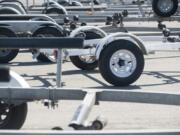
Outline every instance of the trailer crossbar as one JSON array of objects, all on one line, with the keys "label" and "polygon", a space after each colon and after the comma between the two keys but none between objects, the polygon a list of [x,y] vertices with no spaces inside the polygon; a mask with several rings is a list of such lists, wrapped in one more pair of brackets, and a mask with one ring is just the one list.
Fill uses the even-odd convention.
[{"label": "trailer crossbar", "polygon": [[108,130],[106,131],[75,131],[77,132],[71,131],[51,131],[53,130],[49,131],[48,130],[44,131],[39,131],[41,130],[36,131],[32,131],[26,130],[22,131],[12,130],[11,131],[3,130],[4,131],[0,131],[0,135],[178,135],[180,134],[180,130],[129,130],[131,131],[125,130],[121,130],[111,131],[113,130],[109,131]]},{"label": "trailer crossbar", "polygon": [[38,48],[58,48],[57,63],[57,69],[56,74],[57,72],[56,79],[56,83],[57,87],[61,87],[61,83],[62,69],[62,48],[83,48],[84,39],[82,38],[78,38],[60,37],[44,37],[46,38],[38,37],[20,37],[22,38],[14,37],[4,37],[0,38],[0,49],[10,49],[25,48],[29,49],[30,47],[31,49]]},{"label": "trailer crossbar", "polygon": [[55,22],[53,19],[46,15],[38,14],[27,14],[25,15],[0,15],[0,21],[4,21],[7,20],[5,21],[13,20],[17,20],[15,21],[20,20],[28,20],[36,18],[38,18],[45,21],[46,19],[46,21],[50,21]]},{"label": "trailer crossbar", "polygon": [[0,99],[7,100],[12,100],[10,101],[16,100],[31,101],[47,99],[52,100],[83,100],[86,94],[89,93],[96,93],[96,100],[98,101],[119,102],[125,102],[140,103],[157,104],[170,105],[174,105],[179,106],[180,104],[180,93],[168,93],[148,92],[144,92],[137,90],[129,91],[131,90],[110,90],[90,89],[86,89],[84,90],[80,89],[76,89],[56,88],[0,88]]},{"label": "trailer crossbar", "polygon": [[0,49],[7,48],[13,49],[18,48],[82,48],[83,46],[83,39],[81,38],[76,38],[56,37],[47,38],[37,37],[26,37],[22,38],[8,37],[2,37],[4,38],[0,38]]}]

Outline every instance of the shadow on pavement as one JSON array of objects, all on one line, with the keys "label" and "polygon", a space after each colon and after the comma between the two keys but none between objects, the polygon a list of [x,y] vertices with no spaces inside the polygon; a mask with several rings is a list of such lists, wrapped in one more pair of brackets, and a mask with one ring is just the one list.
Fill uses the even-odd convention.
[{"label": "shadow on pavement", "polygon": [[[180,83],[180,79],[177,79],[177,77],[180,77],[180,71],[147,71],[142,74],[144,74],[150,76],[152,76],[157,79],[161,79],[161,83],[157,83],[151,84],[140,85],[140,87],[156,86],[164,85],[173,84]],[[175,74],[173,75],[166,75],[168,74]]]},{"label": "shadow on pavement", "polygon": [[12,62],[8,64],[11,66],[33,66],[46,65],[51,65],[55,63],[47,62],[39,62],[35,61],[33,62]]},{"label": "shadow on pavement", "polygon": [[[65,76],[66,75],[74,75],[79,74],[84,76],[94,81],[94,82],[99,84],[101,86],[94,87],[88,86],[85,88],[102,89],[117,89],[130,90],[141,89],[141,87],[145,87],[156,86],[166,85],[180,83],[180,79],[177,79],[178,77],[180,78],[180,71],[146,71],[142,74],[144,75],[146,75],[142,77],[151,76],[156,79],[160,79],[160,83],[159,81],[154,83],[148,82],[147,84],[137,85],[133,85],[133,84],[129,86],[125,87],[115,87],[107,83],[103,80],[102,81],[95,76],[95,74],[97,74],[100,72],[98,70],[92,71],[73,70],[72,70],[70,71],[63,71],[63,73],[61,73]],[[35,80],[39,81],[44,85],[37,86],[40,87],[49,87],[54,85],[50,82],[56,82],[56,74],[51,72],[44,75],[26,75],[28,74],[21,75],[26,78],[27,78],[27,80]],[[32,79],[29,79],[26,77],[30,77]]]},{"label": "shadow on pavement", "polygon": [[146,58],[146,60],[152,60],[161,59],[165,59],[176,58],[180,58],[180,56],[178,55],[176,56],[170,56],[158,57],[150,58]]}]

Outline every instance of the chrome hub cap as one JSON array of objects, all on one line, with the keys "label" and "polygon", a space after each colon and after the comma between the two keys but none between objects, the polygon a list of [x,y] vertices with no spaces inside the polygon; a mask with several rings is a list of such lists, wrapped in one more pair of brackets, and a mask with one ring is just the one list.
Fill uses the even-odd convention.
[{"label": "chrome hub cap", "polygon": [[115,76],[123,78],[121,77],[127,77],[131,75],[135,70],[137,65],[137,62],[135,57],[134,54],[127,50],[120,50],[116,52],[111,56],[110,61],[110,67],[111,71]]}]

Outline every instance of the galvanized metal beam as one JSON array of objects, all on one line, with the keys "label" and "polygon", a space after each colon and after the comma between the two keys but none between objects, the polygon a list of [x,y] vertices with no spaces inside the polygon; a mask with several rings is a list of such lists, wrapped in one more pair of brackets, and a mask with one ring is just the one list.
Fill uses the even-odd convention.
[{"label": "galvanized metal beam", "polygon": [[81,38],[76,38],[58,37],[59,38],[55,37],[51,38],[45,37],[47,38],[33,37],[29,38],[29,37],[22,38],[8,37],[4,37],[0,38],[0,48],[12,48],[10,49],[17,48],[82,48],[83,46],[83,39]]},{"label": "galvanized metal beam", "polygon": [[12,131],[6,130],[0,131],[0,135],[178,135],[180,134],[180,130],[169,130],[165,129],[167,130],[129,130],[131,131],[127,130],[120,130],[112,131],[114,130],[108,131],[47,131],[49,130],[41,131],[43,130],[39,131],[34,131],[34,130],[32,131],[28,130],[20,131],[10,130]]},{"label": "galvanized metal beam", "polygon": [[15,20],[15,21],[24,20],[36,19],[40,19],[46,21],[44,20],[49,21],[55,22],[52,18],[46,15],[40,14],[27,14],[25,15],[0,15],[0,21],[4,21]]},{"label": "galvanized metal beam", "polygon": [[95,92],[97,95],[96,100],[99,101],[120,102],[144,103],[155,104],[171,105],[175,105],[179,106],[180,104],[180,93],[175,93],[171,92],[167,93],[149,92],[144,92],[137,90],[132,90],[134,91],[128,90],[110,90],[90,89],[85,90],[79,89],[75,89],[55,88],[0,88],[0,99],[13,101],[14,100],[18,100],[29,101],[45,99],[58,100],[83,100],[86,94],[90,92]]}]

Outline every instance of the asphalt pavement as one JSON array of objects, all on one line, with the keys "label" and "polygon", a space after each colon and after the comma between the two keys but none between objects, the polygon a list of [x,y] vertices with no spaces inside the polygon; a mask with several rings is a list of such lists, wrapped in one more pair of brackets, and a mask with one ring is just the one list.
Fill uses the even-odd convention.
[{"label": "asphalt pavement", "polygon": [[[84,89],[88,88],[99,89],[114,89],[119,90],[123,89],[130,90],[150,91],[155,92],[172,92],[179,93],[180,89],[180,52],[159,52],[153,55],[146,56],[146,60],[145,69],[140,79],[133,84],[127,87],[114,87],[106,82],[99,73],[98,68],[94,71],[82,71],[77,68],[70,62],[64,63],[63,66],[62,78],[63,82],[65,88],[80,88]],[[104,117],[108,120],[108,124],[105,129],[108,130],[113,129],[117,130],[122,129],[180,129],[180,107],[176,106],[156,105],[151,104],[129,103],[115,103],[101,102],[99,106],[95,106],[91,114],[90,115],[89,120],[91,121],[100,115]],[[82,102],[78,101],[60,101],[59,107],[56,109],[49,109],[45,107],[39,102],[30,103],[29,106],[28,117],[22,129],[34,129],[32,130],[41,129],[50,129],[56,126],[60,126],[66,128],[71,120],[74,112],[78,106]],[[18,56],[18,57],[11,62],[11,69],[15,71],[24,77],[31,87],[55,87],[56,85],[55,74],[56,76],[56,64],[40,63],[32,59],[32,54],[23,50]]]}]

